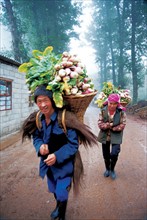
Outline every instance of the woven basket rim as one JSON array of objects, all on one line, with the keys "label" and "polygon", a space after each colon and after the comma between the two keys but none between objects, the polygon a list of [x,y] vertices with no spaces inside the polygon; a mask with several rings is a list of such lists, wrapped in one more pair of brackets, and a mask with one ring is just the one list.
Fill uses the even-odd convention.
[{"label": "woven basket rim", "polygon": [[121,103],[124,104],[129,104],[129,102],[120,102],[121,105]]},{"label": "woven basket rim", "polygon": [[67,95],[62,97],[65,98],[72,99],[76,98],[80,98],[90,96],[96,95],[98,91],[96,89],[94,92],[86,94],[74,95]]}]

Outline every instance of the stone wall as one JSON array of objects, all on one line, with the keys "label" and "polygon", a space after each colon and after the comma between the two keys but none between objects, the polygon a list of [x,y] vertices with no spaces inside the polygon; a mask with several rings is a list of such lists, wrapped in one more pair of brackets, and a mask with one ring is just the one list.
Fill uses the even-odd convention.
[{"label": "stone wall", "polygon": [[5,63],[1,63],[0,66],[0,77],[4,79],[7,79],[12,80],[12,110],[8,110],[0,111],[0,115],[1,119],[0,124],[1,124],[0,129],[0,135],[1,141],[8,138],[9,137],[13,134],[15,134],[20,131],[21,126],[26,117],[38,107],[34,104],[33,106],[29,107],[29,94],[27,86],[25,82],[25,73],[19,73],[18,70],[18,66]]}]

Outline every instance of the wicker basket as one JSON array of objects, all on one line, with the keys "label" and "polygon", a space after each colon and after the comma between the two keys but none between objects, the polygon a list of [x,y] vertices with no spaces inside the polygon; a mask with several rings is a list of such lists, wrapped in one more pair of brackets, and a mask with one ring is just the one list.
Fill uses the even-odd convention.
[{"label": "wicker basket", "polygon": [[120,102],[121,106],[125,107],[129,104],[127,102]]},{"label": "wicker basket", "polygon": [[97,93],[97,91],[95,91],[95,92],[87,94],[75,95],[64,96],[63,98],[65,103],[65,106],[75,113],[77,116],[79,120],[83,122],[83,118],[86,110],[92,100]]}]

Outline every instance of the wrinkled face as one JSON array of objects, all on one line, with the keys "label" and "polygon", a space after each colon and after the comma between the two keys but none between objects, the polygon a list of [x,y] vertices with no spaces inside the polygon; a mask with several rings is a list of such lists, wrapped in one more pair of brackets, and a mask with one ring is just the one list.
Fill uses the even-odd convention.
[{"label": "wrinkled face", "polygon": [[108,109],[111,111],[115,111],[118,105],[118,103],[116,102],[108,102]]},{"label": "wrinkled face", "polygon": [[41,95],[37,97],[37,99],[36,103],[42,113],[46,115],[47,114],[51,115],[54,111],[54,109],[52,105],[52,103],[49,97],[47,96],[45,96]]}]

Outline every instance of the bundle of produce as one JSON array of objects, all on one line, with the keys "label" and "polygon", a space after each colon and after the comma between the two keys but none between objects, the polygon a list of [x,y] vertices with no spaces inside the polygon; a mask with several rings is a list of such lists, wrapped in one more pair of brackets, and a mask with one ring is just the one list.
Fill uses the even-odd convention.
[{"label": "bundle of produce", "polygon": [[23,63],[19,68],[19,72],[26,72],[26,82],[29,86],[29,90],[33,93],[37,86],[44,84],[46,84],[48,90],[52,90],[53,94],[53,98],[56,106],[60,108],[67,106],[79,116],[82,121],[83,114],[85,113],[86,109],[97,92],[94,88],[94,84],[93,84],[91,79],[88,77],[85,65],[81,61],[79,57],[75,54],[71,54],[67,52],[64,52],[61,54],[56,55],[53,51],[53,47],[49,45],[43,52],[36,50],[32,52],[33,56],[28,63]]},{"label": "bundle of produce", "polygon": [[110,82],[105,82],[104,81],[102,90],[98,95],[98,97],[96,101],[95,100],[95,104],[97,104],[99,108],[102,108],[104,103],[106,102],[109,95],[113,93],[116,93],[120,95],[120,104],[125,107],[127,105],[131,102],[132,99],[130,95],[130,90],[127,89],[123,89],[117,88]]}]

